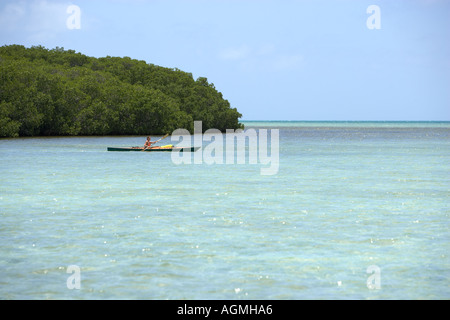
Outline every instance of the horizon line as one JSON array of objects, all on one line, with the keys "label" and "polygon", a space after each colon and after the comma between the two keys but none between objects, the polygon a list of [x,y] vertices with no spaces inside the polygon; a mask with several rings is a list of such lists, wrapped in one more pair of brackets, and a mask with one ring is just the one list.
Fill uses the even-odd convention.
[{"label": "horizon line", "polygon": [[245,119],[247,120],[239,120],[239,122],[450,122],[450,120],[257,120],[251,119],[253,120],[249,120]]}]

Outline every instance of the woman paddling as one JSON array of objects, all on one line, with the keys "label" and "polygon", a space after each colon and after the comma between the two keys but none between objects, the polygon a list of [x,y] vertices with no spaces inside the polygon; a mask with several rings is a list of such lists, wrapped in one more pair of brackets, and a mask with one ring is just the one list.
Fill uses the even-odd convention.
[{"label": "woman paddling", "polygon": [[156,143],[156,141],[152,142],[150,136],[148,136],[146,141],[144,145],[144,150],[151,147],[152,144]]}]

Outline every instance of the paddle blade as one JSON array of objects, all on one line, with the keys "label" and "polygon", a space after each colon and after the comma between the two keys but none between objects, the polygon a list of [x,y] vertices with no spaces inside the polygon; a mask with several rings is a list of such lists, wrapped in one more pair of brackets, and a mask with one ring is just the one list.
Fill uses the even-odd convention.
[{"label": "paddle blade", "polygon": [[157,142],[158,142],[168,137],[170,135],[168,134],[164,135],[163,137],[156,141]]}]

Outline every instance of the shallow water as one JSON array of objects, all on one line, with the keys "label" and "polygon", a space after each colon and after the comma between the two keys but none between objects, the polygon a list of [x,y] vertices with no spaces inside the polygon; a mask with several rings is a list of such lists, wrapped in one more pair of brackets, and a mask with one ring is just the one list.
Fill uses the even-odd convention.
[{"label": "shallow water", "polygon": [[[6,139],[0,140],[0,298],[5,299],[450,299],[449,223],[450,169],[450,123],[362,123],[247,122],[247,128],[279,128],[279,172],[273,176],[260,175],[261,164],[174,164],[169,153],[127,152],[106,152],[106,146],[129,146],[142,145],[146,137],[89,137]],[[79,266],[81,289],[69,289],[67,268],[71,265]],[[370,289],[367,285],[369,266],[379,267],[380,289]]]}]

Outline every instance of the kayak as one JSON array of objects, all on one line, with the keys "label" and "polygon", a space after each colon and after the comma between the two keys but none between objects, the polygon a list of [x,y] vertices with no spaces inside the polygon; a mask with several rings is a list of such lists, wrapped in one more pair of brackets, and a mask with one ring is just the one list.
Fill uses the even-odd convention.
[{"label": "kayak", "polygon": [[107,147],[107,151],[132,151],[143,152],[141,151],[148,152],[169,152],[173,151],[186,152],[194,152],[201,148],[199,147],[153,147],[145,149],[145,151],[143,147]]},{"label": "kayak", "polygon": [[107,151],[132,151],[143,152],[141,151],[148,152],[169,152],[173,151],[184,152],[194,152],[201,148],[199,147],[176,147],[170,146],[166,147],[164,146],[162,147],[153,147],[145,149],[145,151],[143,147],[107,147]]}]

